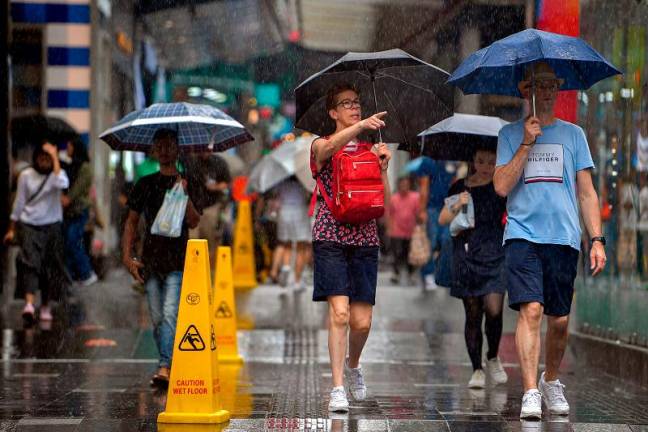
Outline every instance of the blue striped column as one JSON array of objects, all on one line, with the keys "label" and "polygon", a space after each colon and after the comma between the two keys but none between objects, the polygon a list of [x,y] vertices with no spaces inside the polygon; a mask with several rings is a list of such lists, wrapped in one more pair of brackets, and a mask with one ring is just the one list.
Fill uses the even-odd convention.
[{"label": "blue striped column", "polygon": [[91,72],[90,65],[91,25],[90,0],[56,0],[52,1],[34,0],[12,0],[11,7],[12,21],[16,23],[42,24],[46,46],[46,71],[44,92],[46,103],[46,114],[64,119],[79,132],[87,144],[90,130],[90,100]]}]

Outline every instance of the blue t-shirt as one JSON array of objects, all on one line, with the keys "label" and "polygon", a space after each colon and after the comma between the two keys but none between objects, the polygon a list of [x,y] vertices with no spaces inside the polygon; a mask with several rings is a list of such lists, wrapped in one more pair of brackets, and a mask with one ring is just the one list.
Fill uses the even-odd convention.
[{"label": "blue t-shirt", "polygon": [[436,209],[440,210],[444,205],[444,201],[447,196],[447,193],[454,177],[454,173],[449,173],[446,169],[446,162],[434,160],[424,156],[419,167],[415,172],[418,177],[428,176],[430,180],[429,195],[427,206],[430,209]]},{"label": "blue t-shirt", "polygon": [[[507,205],[508,219],[504,235],[504,241],[511,239],[524,239],[534,243],[568,245],[580,251],[580,238],[581,234],[576,189],[576,172],[594,166],[585,135],[582,129],[574,124],[557,119],[552,125],[542,127],[542,132],[532,149],[520,180],[508,195]],[[497,166],[504,165],[511,161],[523,141],[524,119],[503,127],[500,131],[497,150]]]}]

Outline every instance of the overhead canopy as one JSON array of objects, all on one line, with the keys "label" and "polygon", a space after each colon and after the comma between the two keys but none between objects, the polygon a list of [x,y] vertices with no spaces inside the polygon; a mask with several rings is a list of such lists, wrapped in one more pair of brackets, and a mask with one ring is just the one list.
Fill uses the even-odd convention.
[{"label": "overhead canopy", "polygon": [[170,4],[151,0],[141,3],[140,10],[146,12],[142,17],[148,33],[152,36],[161,52],[165,53],[165,66],[171,69],[182,69],[211,64],[218,60],[230,63],[243,63],[249,58],[276,53],[283,49],[282,28],[274,11],[266,2],[258,0],[218,1],[176,1],[173,8],[164,7],[156,3]]}]

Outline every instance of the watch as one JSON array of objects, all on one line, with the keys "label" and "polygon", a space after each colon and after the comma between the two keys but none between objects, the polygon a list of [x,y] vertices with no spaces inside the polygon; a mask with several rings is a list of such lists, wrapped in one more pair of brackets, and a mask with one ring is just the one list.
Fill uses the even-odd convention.
[{"label": "watch", "polygon": [[606,241],[605,237],[599,236],[597,237],[593,237],[590,239],[590,243],[592,244],[597,241],[601,243],[604,247],[606,245]]}]

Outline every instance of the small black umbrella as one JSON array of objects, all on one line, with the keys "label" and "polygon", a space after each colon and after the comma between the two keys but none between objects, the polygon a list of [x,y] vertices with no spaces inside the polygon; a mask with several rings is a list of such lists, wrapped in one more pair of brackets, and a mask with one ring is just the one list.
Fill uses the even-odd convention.
[{"label": "small black umbrella", "polygon": [[295,126],[321,136],[333,134],[335,127],[333,121],[329,117],[325,105],[327,90],[336,83],[349,82],[358,88],[364,109],[363,116],[382,111],[389,111],[386,120],[387,127],[379,131],[381,142],[401,143],[401,148],[410,150],[416,148],[417,134],[429,125],[452,115],[454,90],[446,84],[449,74],[442,69],[424,62],[399,49],[394,49],[386,51],[369,53],[358,53],[350,52],[325,69],[308,78],[295,89],[297,109]]},{"label": "small black umbrella", "polygon": [[443,160],[466,161],[472,161],[475,150],[480,149],[488,149],[495,151],[497,146],[499,130],[509,122],[497,117],[456,113],[454,115],[432,126],[419,134],[419,139],[422,149],[421,153],[434,159]]},{"label": "small black umbrella", "polygon": [[75,141],[80,140],[80,136],[75,129],[64,120],[56,117],[47,116],[39,114],[31,115],[13,118],[11,122],[11,135],[14,148],[26,146],[34,147],[42,145],[45,141],[49,141],[57,145],[69,141]]}]

